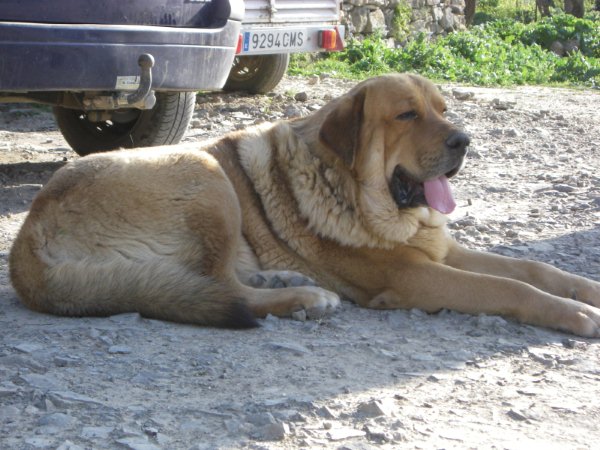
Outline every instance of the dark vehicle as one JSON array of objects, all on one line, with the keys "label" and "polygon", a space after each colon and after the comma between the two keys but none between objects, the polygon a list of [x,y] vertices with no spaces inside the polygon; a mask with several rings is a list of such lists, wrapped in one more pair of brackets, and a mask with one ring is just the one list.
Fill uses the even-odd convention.
[{"label": "dark vehicle", "polygon": [[0,102],[34,102],[52,105],[59,128],[70,145],[80,155],[107,150],[178,143],[187,128],[193,112],[196,90],[221,90],[231,69],[239,39],[244,7],[242,0],[53,0],[0,0]]}]

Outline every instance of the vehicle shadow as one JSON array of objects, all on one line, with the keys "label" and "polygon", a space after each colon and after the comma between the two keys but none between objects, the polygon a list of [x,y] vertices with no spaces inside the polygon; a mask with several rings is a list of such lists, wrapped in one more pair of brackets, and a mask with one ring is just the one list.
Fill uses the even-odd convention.
[{"label": "vehicle shadow", "polygon": [[41,188],[57,170],[67,163],[59,160],[59,162],[27,162],[0,164],[0,214],[15,214],[27,211],[34,197]]}]

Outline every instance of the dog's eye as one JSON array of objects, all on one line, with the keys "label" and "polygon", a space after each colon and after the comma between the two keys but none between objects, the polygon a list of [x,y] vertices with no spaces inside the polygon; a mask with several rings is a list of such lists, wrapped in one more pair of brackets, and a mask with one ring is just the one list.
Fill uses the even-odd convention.
[{"label": "dog's eye", "polygon": [[416,119],[418,117],[416,112],[413,110],[406,112],[398,115],[397,117],[396,115],[396,120],[407,121]]}]

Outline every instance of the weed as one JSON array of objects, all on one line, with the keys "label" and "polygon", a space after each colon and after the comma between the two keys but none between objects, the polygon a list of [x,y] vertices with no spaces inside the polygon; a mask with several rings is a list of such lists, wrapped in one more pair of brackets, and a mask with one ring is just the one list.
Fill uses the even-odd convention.
[{"label": "weed", "polygon": [[[361,40],[351,39],[343,52],[327,54],[308,63],[306,58],[294,58],[290,67],[291,74],[310,74],[326,72],[334,76],[358,79],[383,73],[409,71],[420,73],[433,79],[481,85],[552,84],[556,83],[600,87],[600,21],[595,17],[580,19],[564,14],[557,14],[537,22],[525,23],[512,20],[497,20],[475,26],[467,31],[456,32],[433,40],[422,34],[408,41],[404,47],[399,49],[389,48],[381,36],[368,37]],[[577,42],[577,49],[565,57],[559,57],[549,49],[555,40]]]}]

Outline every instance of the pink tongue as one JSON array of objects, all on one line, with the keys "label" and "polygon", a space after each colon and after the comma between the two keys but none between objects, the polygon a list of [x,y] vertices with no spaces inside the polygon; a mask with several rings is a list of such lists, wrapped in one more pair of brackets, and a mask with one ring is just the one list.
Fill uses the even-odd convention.
[{"label": "pink tongue", "polygon": [[429,206],[444,214],[449,214],[454,210],[456,205],[452,196],[450,185],[446,176],[442,176],[437,179],[426,181],[424,183],[425,198]]}]

